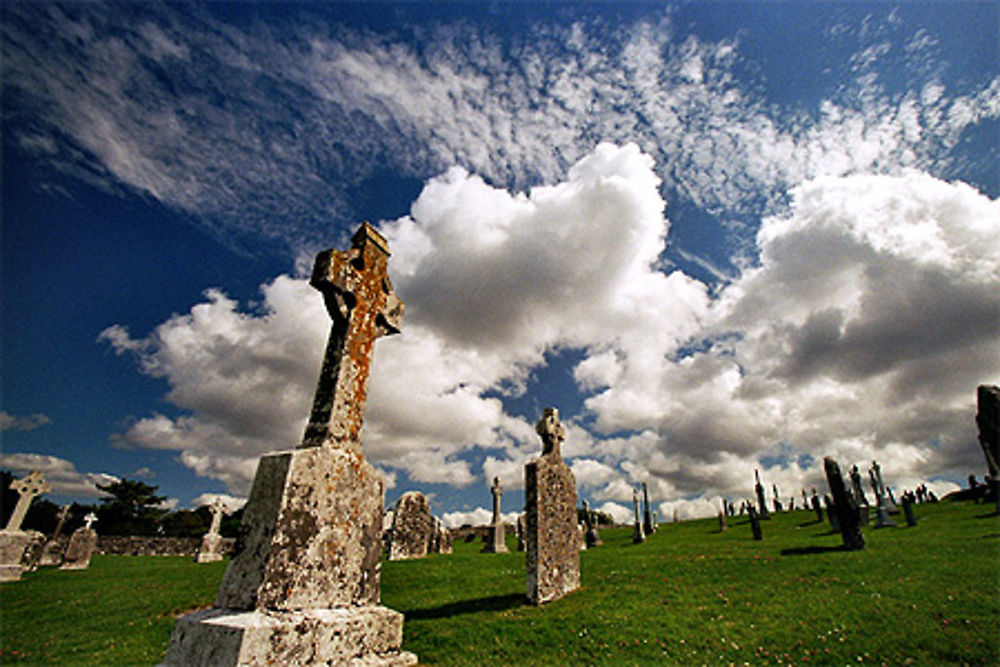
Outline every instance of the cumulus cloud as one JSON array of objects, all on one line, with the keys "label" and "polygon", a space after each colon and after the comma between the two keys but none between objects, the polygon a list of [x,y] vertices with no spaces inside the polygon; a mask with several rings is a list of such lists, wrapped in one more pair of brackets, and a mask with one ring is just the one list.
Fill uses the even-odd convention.
[{"label": "cumulus cloud", "polygon": [[30,431],[51,423],[51,419],[47,415],[40,413],[22,416],[16,416],[11,414],[6,411],[0,411],[0,432],[9,430],[18,431]]},{"label": "cumulus cloud", "polygon": [[51,494],[68,496],[92,501],[103,494],[95,485],[100,484],[107,484],[118,481],[117,477],[104,473],[92,473],[80,472],[72,462],[55,456],[25,453],[2,453],[0,457],[0,466],[10,470],[17,476],[22,476],[34,470],[40,470],[51,487]]},{"label": "cumulus cloud", "polygon": [[241,509],[247,502],[247,497],[238,497],[227,494],[215,493],[203,493],[191,500],[191,506],[195,508],[203,506],[212,506],[217,500],[221,502],[226,512],[231,513]]},{"label": "cumulus cloud", "polygon": [[[478,507],[473,510],[465,511],[457,511],[444,513],[441,518],[442,523],[449,528],[458,528],[465,525],[478,526],[490,525],[492,522],[492,511],[482,507]],[[501,518],[504,523],[511,525],[516,525],[517,520],[519,513],[501,513]]]}]

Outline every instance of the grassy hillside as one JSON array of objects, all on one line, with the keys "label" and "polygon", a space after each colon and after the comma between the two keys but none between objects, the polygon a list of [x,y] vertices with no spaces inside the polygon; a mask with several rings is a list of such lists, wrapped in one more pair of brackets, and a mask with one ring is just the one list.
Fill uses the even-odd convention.
[{"label": "grassy hillside", "polygon": [[[917,506],[918,527],[865,531],[869,546],[862,552],[839,552],[840,539],[806,512],[783,513],[764,523],[764,542],[753,542],[744,519],[731,520],[728,531],[719,533],[716,519],[665,525],[643,545],[632,545],[628,528],[603,531],[605,546],[582,553],[582,590],[540,609],[524,604],[524,554],[479,554],[479,543],[457,543],[453,555],[383,564],[383,604],[406,614],[404,647],[428,664],[637,664],[660,663],[701,664],[866,664],[1000,664],[1000,521],[986,506],[963,503]],[[45,569],[0,587],[0,661],[52,664],[152,664],[163,656],[176,613],[211,603],[225,564],[198,565],[182,558],[135,558],[98,556],[85,573]]]}]

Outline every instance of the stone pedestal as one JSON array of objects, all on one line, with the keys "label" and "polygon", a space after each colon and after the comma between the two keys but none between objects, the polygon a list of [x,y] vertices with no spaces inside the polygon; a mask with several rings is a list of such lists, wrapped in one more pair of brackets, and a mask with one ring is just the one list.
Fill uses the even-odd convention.
[{"label": "stone pedestal", "polygon": [[32,541],[32,535],[25,531],[0,529],[0,581],[12,581],[19,580],[25,568],[22,561],[26,549]]},{"label": "stone pedestal", "polygon": [[195,558],[196,563],[203,563],[216,562],[223,559],[223,539],[220,534],[212,533],[208,533],[203,536],[199,550]]},{"label": "stone pedestal", "polygon": [[85,569],[89,566],[92,555],[96,547],[98,537],[96,531],[91,528],[81,527],[72,533],[64,555],[63,563],[60,568],[64,570],[80,570]]},{"label": "stone pedestal", "polygon": [[568,466],[559,458],[544,456],[526,464],[526,550],[527,596],[532,603],[540,604],[560,598],[579,587],[580,581],[579,558],[579,537],[576,518],[577,501],[575,479]]}]

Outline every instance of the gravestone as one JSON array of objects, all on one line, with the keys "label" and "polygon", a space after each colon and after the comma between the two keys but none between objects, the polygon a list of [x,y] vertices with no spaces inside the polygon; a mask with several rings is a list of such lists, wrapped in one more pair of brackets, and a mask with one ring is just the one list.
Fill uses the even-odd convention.
[{"label": "gravestone", "polygon": [[841,530],[838,513],[834,511],[834,500],[828,495],[824,495],[823,502],[826,509],[826,513],[832,530],[834,532],[840,532]]},{"label": "gravestone", "polygon": [[727,505],[725,499],[723,499],[722,504],[723,508],[718,517],[719,521],[719,531],[722,532],[727,529]]},{"label": "gravestone", "polygon": [[773,501],[774,511],[779,514],[782,510],[782,502],[781,504],[778,488],[776,484],[773,484]]},{"label": "gravestone", "polygon": [[491,487],[491,491],[493,498],[493,514],[487,542],[482,551],[485,553],[507,553],[505,530],[501,513],[501,505],[502,489],[498,477],[495,477]]},{"label": "gravestone", "polygon": [[748,503],[747,511],[748,509],[749,522],[751,527],[753,540],[758,541],[762,541],[762,531],[759,516],[755,508],[752,503]]},{"label": "gravestone", "polygon": [[522,552],[526,550],[526,534],[525,536],[526,528],[525,521],[526,521],[524,513],[518,515],[516,527],[517,541],[517,551]]},{"label": "gravestone", "polygon": [[633,543],[636,544],[644,542],[646,535],[640,517],[639,500],[638,491],[633,488],[634,520]]},{"label": "gravestone", "polygon": [[72,533],[64,555],[60,570],[82,570],[88,568],[94,551],[96,547],[98,537],[96,532],[92,527],[93,523],[97,521],[97,516],[91,512],[84,517],[85,524]]},{"label": "gravestone", "polygon": [[225,513],[225,509],[221,499],[217,497],[210,508],[212,515],[212,520],[209,531],[203,536],[199,551],[196,555],[195,560],[198,563],[216,562],[223,559],[223,555],[222,550],[223,540],[220,533],[221,522],[222,518]]},{"label": "gravestone", "polygon": [[64,505],[57,516],[57,525],[51,537],[46,541],[41,553],[38,565],[43,566],[60,565],[63,557],[63,552],[60,539],[64,525],[69,516],[70,510],[70,505]]},{"label": "gravestone", "polygon": [[851,483],[856,502],[859,505],[870,506],[864,493],[860,473],[857,465],[853,465],[850,471],[850,475]]},{"label": "gravestone", "polygon": [[884,508],[887,512],[895,509],[895,505],[888,492],[884,484],[881,468],[877,461],[873,461],[869,473],[870,478],[876,498],[877,505]]},{"label": "gravestone", "polygon": [[814,487],[812,490],[811,504],[816,517],[817,522],[823,522],[824,518],[823,510],[816,490]]},{"label": "gravestone", "polygon": [[759,518],[766,520],[770,518],[770,514],[767,507],[764,491],[764,488],[760,480],[759,471],[755,469],[755,488],[758,505]]},{"label": "gravestone", "polygon": [[833,495],[832,506],[829,511],[832,519],[836,515],[837,527],[841,531],[843,547],[848,550],[859,550],[864,548],[865,542],[860,523],[859,508],[853,494],[846,486],[838,464],[831,457],[824,457],[824,468],[830,490]]},{"label": "gravestone", "polygon": [[643,528],[646,535],[650,535],[656,530],[653,522],[648,493],[648,488],[646,482],[642,482],[643,504]]},{"label": "gravestone", "polygon": [[600,546],[603,544],[597,528],[597,522],[589,506],[588,502],[584,499],[583,504],[586,529],[585,539],[585,543],[588,548]]},{"label": "gravestone", "polygon": [[30,532],[22,530],[21,526],[30,504],[35,497],[50,490],[50,486],[46,481],[41,471],[35,470],[21,478],[12,482],[9,488],[19,493],[17,502],[5,529],[0,530],[0,581],[18,581],[26,568],[24,561],[25,552],[35,539],[34,531]]},{"label": "gravestone", "polygon": [[994,499],[996,512],[1000,515],[1000,387],[987,385],[980,385],[977,389],[977,408],[976,421],[978,432],[978,439],[986,459],[989,476],[989,493]]},{"label": "gravestone", "polygon": [[565,432],[555,408],[546,408],[536,426],[536,431],[542,439],[543,452],[540,458],[528,462],[525,467],[526,561],[526,579],[527,597],[532,604],[540,604],[558,599],[579,588],[580,578],[576,504],[577,500],[575,478],[561,457],[560,446],[565,437]]},{"label": "gravestone", "polygon": [[395,508],[393,524],[390,534],[390,542],[387,559],[391,561],[422,558],[428,554],[432,536],[433,520],[427,499],[422,493],[412,491],[403,494],[398,500]]},{"label": "gravestone", "polygon": [[452,538],[451,532],[440,520],[434,517],[433,540],[433,545],[432,552],[440,554],[449,554],[453,553]]},{"label": "gravestone", "polygon": [[902,502],[903,510],[907,525],[907,527],[914,527],[918,524],[914,514],[913,507],[914,497],[909,493],[904,493],[901,498]]},{"label": "gravestone", "polygon": [[164,661],[168,665],[349,664],[415,664],[417,656],[401,651],[403,615],[380,605],[381,531],[385,489],[380,475],[363,456],[360,436],[374,339],[398,332],[404,305],[394,296],[387,272],[389,252],[385,239],[366,223],[353,236],[349,251],[327,250],[317,256],[310,284],[322,292],[333,322],[311,413],[301,446],[261,457],[245,510],[236,556],[229,563],[213,608],[185,615],[177,621]]}]

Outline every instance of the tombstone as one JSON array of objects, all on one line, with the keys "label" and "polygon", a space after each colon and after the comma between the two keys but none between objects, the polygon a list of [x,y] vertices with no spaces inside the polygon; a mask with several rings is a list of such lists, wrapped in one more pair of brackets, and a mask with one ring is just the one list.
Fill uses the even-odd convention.
[{"label": "tombstone", "polygon": [[525,531],[526,533],[525,517],[524,512],[518,515],[516,527],[517,539],[517,551],[522,552],[526,550],[526,538]]},{"label": "tombstone", "polygon": [[750,525],[752,532],[753,540],[758,541],[762,541],[762,531],[759,516],[753,504],[749,503],[747,507]]},{"label": "tombstone", "polygon": [[525,467],[526,561],[526,588],[529,601],[537,605],[560,598],[579,587],[580,579],[576,505],[577,499],[575,479],[570,469],[562,460],[560,446],[565,437],[565,432],[555,408],[546,408],[536,426],[536,431],[542,439],[543,452],[540,457],[527,463]]},{"label": "tombstone", "polygon": [[914,501],[912,494],[904,493],[901,498],[903,510],[906,521],[907,527],[915,527],[917,523],[912,506]]},{"label": "tombstone", "polygon": [[648,488],[646,482],[642,482],[643,504],[643,528],[646,535],[650,535],[656,530],[653,522],[648,493]]},{"label": "tombstone", "polygon": [[722,504],[724,509],[720,512],[718,517],[719,521],[719,531],[722,532],[726,530],[727,528],[726,514],[727,514],[726,508],[727,508],[726,502],[723,498]]},{"label": "tombstone", "polygon": [[863,490],[861,478],[857,465],[853,465],[850,471],[850,476],[853,493],[854,493],[856,502],[859,505],[870,506]]},{"label": "tombstone", "polygon": [[811,504],[816,517],[817,522],[823,522],[824,518],[823,510],[816,490],[814,487],[812,490]]},{"label": "tombstone", "polygon": [[404,305],[394,296],[387,272],[389,252],[385,239],[365,222],[354,235],[350,251],[322,251],[316,259],[310,284],[321,292],[333,321],[310,417],[300,447],[261,457],[244,513],[238,551],[228,565],[213,607],[178,618],[164,662],[168,665],[220,665],[325,663],[414,664],[417,656],[401,651],[403,615],[380,605],[381,529],[385,487],[379,474],[363,456],[360,436],[373,346],[377,337],[398,333]]},{"label": "tombstone", "polygon": [[426,497],[421,492],[406,492],[398,500],[395,508],[393,526],[391,530],[388,557],[389,561],[423,558],[428,554],[430,546],[433,527],[433,520]]},{"label": "tombstone", "polygon": [[220,533],[221,523],[222,518],[225,513],[225,508],[220,498],[217,497],[210,507],[212,519],[209,531],[204,535],[198,552],[195,557],[195,562],[200,563],[216,562],[223,559],[223,540]]},{"label": "tombstone", "polygon": [[57,524],[52,534],[45,543],[42,549],[38,564],[40,566],[52,566],[61,564],[63,556],[63,549],[61,548],[60,539],[64,525],[69,516],[70,510],[70,505],[64,505],[57,516]]},{"label": "tombstone", "polygon": [[36,539],[33,533],[20,528],[32,500],[38,495],[48,492],[51,488],[40,471],[34,470],[22,478],[12,482],[9,487],[18,492],[19,498],[4,530],[0,530],[0,581],[18,581],[25,570],[24,557],[27,549]]},{"label": "tombstone", "polygon": [[838,513],[834,511],[834,500],[828,495],[824,495],[823,500],[829,522],[833,532],[841,532]]},{"label": "tombstone", "polygon": [[777,485],[773,484],[773,505],[775,513],[780,513],[783,509]]},{"label": "tombstone", "polygon": [[801,491],[803,502],[803,509],[808,511],[810,507],[810,501],[806,491],[803,487]]},{"label": "tombstone", "polygon": [[505,530],[501,514],[501,505],[502,489],[498,477],[495,477],[490,490],[493,496],[493,514],[487,543],[481,551],[485,553],[507,553]]},{"label": "tombstone", "polygon": [[859,519],[859,508],[856,500],[845,484],[838,464],[831,457],[824,457],[824,469],[833,498],[828,512],[831,516],[831,525],[834,516],[836,516],[837,525],[842,537],[843,548],[847,550],[859,550],[864,548],[865,542]]},{"label": "tombstone", "polygon": [[585,522],[586,528],[585,541],[587,548],[594,548],[603,544],[597,529],[597,522],[589,506],[588,502],[584,499],[583,504]]},{"label": "tombstone", "polygon": [[586,535],[586,524],[578,522],[577,526],[578,538],[578,548],[581,552],[587,550]]},{"label": "tombstone", "polygon": [[876,497],[876,501],[879,506],[883,506],[887,512],[895,509],[895,504],[887,490],[884,484],[880,466],[877,461],[873,461],[869,473],[871,481]]},{"label": "tombstone", "polygon": [[639,501],[638,491],[633,489],[634,521],[633,543],[638,544],[644,542],[646,535],[640,518]]},{"label": "tombstone", "polygon": [[452,536],[451,532],[436,516],[433,520],[432,539],[432,553],[443,554],[449,554],[453,553]]},{"label": "tombstone", "polygon": [[760,480],[759,471],[755,469],[755,488],[758,505],[759,518],[765,520],[770,519],[770,514],[768,510],[765,498],[763,485],[762,485]]},{"label": "tombstone", "polygon": [[72,533],[64,555],[60,570],[82,570],[88,568],[93,554],[96,548],[98,536],[92,525],[97,520],[97,516],[91,512],[84,517],[85,524]]},{"label": "tombstone", "polygon": [[979,442],[987,462],[989,485],[988,494],[994,498],[996,512],[1000,515],[1000,386],[980,385],[977,389],[977,409],[976,420]]}]

